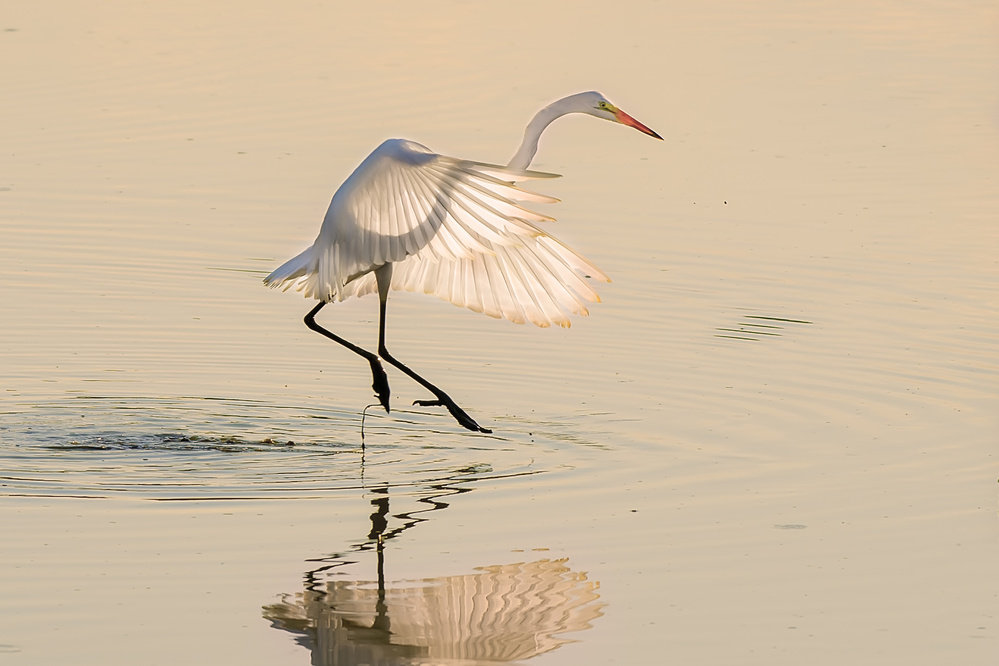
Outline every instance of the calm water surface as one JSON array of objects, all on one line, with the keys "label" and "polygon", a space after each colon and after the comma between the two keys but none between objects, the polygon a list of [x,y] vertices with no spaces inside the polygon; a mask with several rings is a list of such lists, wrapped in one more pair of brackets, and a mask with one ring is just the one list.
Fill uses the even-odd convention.
[{"label": "calm water surface", "polygon": [[[989,3],[702,3],[695,9],[644,2],[629,10],[558,3],[377,5],[373,6],[103,2],[90,5],[14,2],[0,21],[6,95],[0,109],[0,393],[0,662],[14,664],[334,664],[496,663],[987,664],[999,653],[999,400],[999,92],[998,11]],[[260,278],[313,241],[333,189],[383,138],[404,136],[456,156],[505,164],[533,112],[561,95],[597,88],[666,138],[664,143],[592,118],[567,117],[549,129],[534,167],[565,175],[540,187],[556,198],[557,234],[613,276],[599,303],[569,330],[543,330],[499,322],[419,294],[392,295],[388,337],[393,352],[448,392],[494,435],[466,433],[438,409],[405,407],[425,394],[393,372],[393,414],[373,409],[367,365],[303,327],[308,301],[262,288]],[[323,310],[324,325],[361,344],[375,346],[376,300],[367,297]]]}]

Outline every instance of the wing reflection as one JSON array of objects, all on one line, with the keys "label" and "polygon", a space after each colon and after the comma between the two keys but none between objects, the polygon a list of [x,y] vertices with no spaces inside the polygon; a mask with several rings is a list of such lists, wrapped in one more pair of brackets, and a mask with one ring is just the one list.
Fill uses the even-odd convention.
[{"label": "wing reflection", "polygon": [[585,574],[571,571],[564,560],[546,560],[484,567],[472,574],[378,584],[374,581],[332,581],[321,591],[307,590],[266,608],[265,615],[278,627],[298,634],[298,642],[311,650],[313,665],[402,664],[414,659],[504,662],[525,659],[551,650],[570,640],[560,635],[589,628],[592,620],[602,615],[595,583],[588,581]]},{"label": "wing reflection", "polygon": [[[284,595],[279,603],[264,607],[264,615],[276,627],[297,635],[297,642],[311,650],[313,666],[383,665],[433,662],[470,664],[522,660],[547,652],[569,641],[561,635],[590,628],[592,621],[603,614],[596,583],[588,580],[585,573],[571,571],[566,559],[548,559],[480,567],[470,574],[386,582],[384,541],[426,519],[410,513],[391,517],[403,519],[403,526],[389,531],[389,499],[387,489],[381,489],[371,503],[377,509],[371,514],[372,528],[366,541],[353,547],[354,554],[374,548],[378,557],[376,580],[322,580],[324,571],[350,563],[345,554],[322,559],[328,564],[306,574],[306,588],[300,593]],[[448,504],[430,497],[433,512]],[[441,495],[468,490],[438,487]]]}]

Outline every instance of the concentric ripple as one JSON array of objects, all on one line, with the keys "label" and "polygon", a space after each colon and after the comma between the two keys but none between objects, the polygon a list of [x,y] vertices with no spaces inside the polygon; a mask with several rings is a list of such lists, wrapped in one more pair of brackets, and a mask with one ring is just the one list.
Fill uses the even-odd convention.
[{"label": "concentric ripple", "polygon": [[277,406],[254,401],[199,398],[98,397],[85,396],[55,402],[26,404],[6,412],[0,431],[0,495],[19,496],[104,498],[121,496],[158,500],[250,499],[304,499],[375,483],[403,487],[533,474],[560,466],[558,449],[534,443],[535,435],[514,424],[507,437],[485,437],[444,428],[444,417],[414,412],[393,412],[392,419],[376,412],[363,415],[327,409]]}]

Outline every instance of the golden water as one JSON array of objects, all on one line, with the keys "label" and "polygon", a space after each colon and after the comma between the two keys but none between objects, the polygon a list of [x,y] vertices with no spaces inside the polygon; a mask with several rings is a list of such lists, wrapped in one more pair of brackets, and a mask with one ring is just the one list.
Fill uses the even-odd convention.
[{"label": "golden water", "polygon": [[[0,528],[0,656],[10,664],[341,663],[664,663],[992,663],[999,638],[999,485],[999,185],[999,11],[984,2],[702,3],[691,9],[651,2],[583,7],[576,3],[453,4],[33,3],[16,1],[0,19],[4,90],[0,113]],[[393,372],[393,414],[368,409],[361,449],[361,412],[372,401],[367,365],[301,325],[310,302],[261,287],[261,277],[312,242],[334,187],[385,137],[406,137],[453,156],[505,164],[534,110],[562,95],[595,88],[665,137],[664,143],[592,118],[569,117],[550,127],[534,167],[565,175],[540,187],[564,202],[551,207],[558,235],[612,276],[599,305],[567,331],[517,327],[414,294],[392,294],[388,343],[395,354],[449,393],[494,435],[466,433],[438,409],[405,407],[426,394]],[[326,308],[321,321],[349,339],[374,347],[377,302],[367,298]]]}]

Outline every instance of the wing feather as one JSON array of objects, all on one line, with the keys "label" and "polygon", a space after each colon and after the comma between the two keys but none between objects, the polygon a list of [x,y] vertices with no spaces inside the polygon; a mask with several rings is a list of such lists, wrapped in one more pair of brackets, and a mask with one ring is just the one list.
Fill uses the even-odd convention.
[{"label": "wing feather", "polygon": [[558,177],[552,174],[455,159],[435,154],[415,142],[394,139],[384,142],[356,168],[333,197],[315,244],[274,271],[264,282],[271,286],[302,291],[306,297],[329,301],[376,292],[373,270],[387,263],[393,263],[392,289],[430,293],[460,306],[518,323],[569,326],[569,314],[586,315],[586,303],[600,301],[588,278],[609,281],[604,272],[536,225],[554,219],[527,208],[525,204],[558,202],[555,198],[518,188],[517,181]]}]

